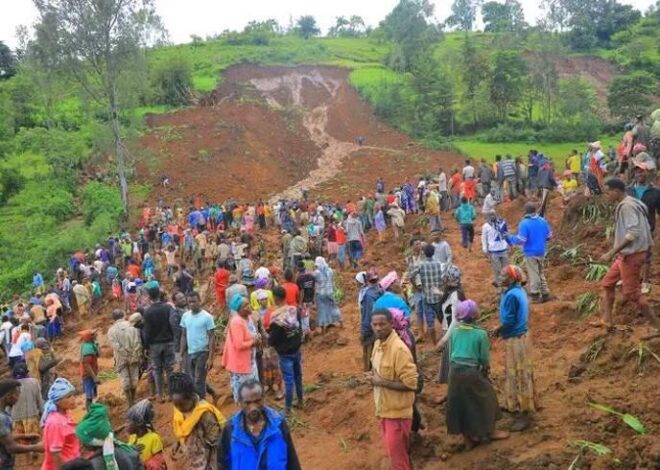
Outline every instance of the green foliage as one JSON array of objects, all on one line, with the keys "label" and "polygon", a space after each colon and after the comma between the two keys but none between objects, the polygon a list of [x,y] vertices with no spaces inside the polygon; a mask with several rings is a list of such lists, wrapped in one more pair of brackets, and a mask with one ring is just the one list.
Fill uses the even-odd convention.
[{"label": "green foliage", "polygon": [[19,192],[25,186],[25,177],[15,168],[0,167],[0,206],[4,205],[10,197]]},{"label": "green foliage", "polygon": [[104,215],[108,217],[112,220],[118,220],[122,211],[120,195],[116,188],[96,181],[93,181],[86,184],[82,192],[82,207],[84,220],[87,225],[91,225],[100,216]]},{"label": "green foliage", "polygon": [[645,434],[646,432],[645,426],[643,424],[636,416],[626,413],[622,413],[608,406],[596,403],[589,402],[589,406],[600,411],[617,416],[627,425],[639,434]]},{"label": "green foliage", "polygon": [[16,59],[14,55],[7,45],[4,42],[0,41],[0,80],[4,80],[10,78],[16,74]]},{"label": "green foliage", "polygon": [[188,104],[193,85],[192,76],[192,67],[190,61],[186,58],[182,56],[171,57],[166,60],[159,63],[154,67],[152,78],[152,82],[157,91],[158,103],[171,106],[178,106]]},{"label": "green foliage", "polygon": [[298,18],[296,21],[295,33],[299,35],[305,39],[309,39],[320,34],[321,30],[317,26],[316,20],[313,16],[309,15],[305,15]]},{"label": "green foliage", "polygon": [[443,69],[431,58],[426,61],[420,61],[414,70],[411,82],[411,86],[417,98],[414,108],[415,112],[413,127],[419,136],[429,135],[439,132],[445,135],[450,133],[452,129],[455,102],[453,84],[449,76],[449,72]]},{"label": "green foliage", "polygon": [[367,28],[362,17],[355,15],[348,18],[341,16],[337,17],[335,25],[330,28],[328,32],[328,36],[333,37],[364,37],[367,33]]},{"label": "green foliage", "polygon": [[612,115],[617,116],[623,119],[630,119],[639,114],[645,114],[653,103],[652,98],[655,94],[657,90],[657,82],[653,76],[649,73],[644,71],[636,71],[626,75],[619,76],[613,79],[609,86],[607,102],[610,111]]},{"label": "green foliage", "polygon": [[582,294],[577,297],[577,310],[582,319],[588,317],[592,314],[599,308],[600,300],[598,296],[592,292],[587,292]]},{"label": "green foliage", "polygon": [[594,282],[599,281],[605,276],[609,268],[607,265],[600,264],[596,263],[590,263],[588,267],[586,277],[585,275],[585,280],[590,282]]},{"label": "green foliage", "polygon": [[30,181],[26,186],[24,190],[20,192],[9,201],[9,205],[19,209],[24,216],[38,219],[43,216],[47,216],[52,217],[56,220],[64,220],[73,214],[74,210],[73,201],[73,195],[65,188],[56,181],[49,180],[38,180]]},{"label": "green foliage", "polygon": [[440,36],[438,29],[429,23],[433,13],[433,5],[427,0],[401,0],[380,24],[385,37],[392,42],[391,50],[386,60],[387,65],[397,71],[409,71],[415,66],[418,59],[426,57],[430,47]]},{"label": "green foliage", "polygon": [[499,51],[494,54],[493,67],[490,83],[490,98],[497,110],[498,115],[501,120],[505,120],[510,109],[516,105],[523,91],[524,79],[527,73],[527,67],[522,57],[519,52],[510,50],[506,51]]},{"label": "green foliage", "polygon": [[522,6],[517,0],[506,0],[503,4],[495,1],[490,1],[483,4],[481,8],[483,21],[485,25],[484,32],[522,32],[527,26],[525,22],[524,13]]},{"label": "green foliage", "polygon": [[450,26],[456,26],[461,30],[466,32],[471,31],[476,18],[478,8],[481,3],[481,0],[454,0],[451,6],[451,10],[452,14],[446,19],[446,24]]}]

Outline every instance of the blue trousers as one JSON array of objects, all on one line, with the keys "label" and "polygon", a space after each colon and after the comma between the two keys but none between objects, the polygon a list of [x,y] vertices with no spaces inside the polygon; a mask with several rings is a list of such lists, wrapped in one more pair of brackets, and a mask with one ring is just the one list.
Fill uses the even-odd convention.
[{"label": "blue trousers", "polygon": [[284,355],[279,355],[280,366],[285,387],[285,409],[291,409],[293,401],[294,386],[298,400],[302,402],[303,398],[303,384],[302,377],[301,354],[300,349],[297,353]]}]

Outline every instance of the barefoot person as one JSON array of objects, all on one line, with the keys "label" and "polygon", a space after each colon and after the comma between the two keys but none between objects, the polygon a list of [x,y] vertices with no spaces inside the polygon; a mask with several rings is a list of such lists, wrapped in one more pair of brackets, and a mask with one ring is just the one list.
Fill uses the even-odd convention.
[{"label": "barefoot person", "polygon": [[611,201],[617,203],[614,224],[614,245],[612,249],[600,257],[601,261],[608,262],[614,260],[602,282],[605,294],[602,304],[602,323],[609,329],[613,328],[612,312],[615,299],[615,289],[617,281],[622,280],[622,293],[625,299],[637,305],[639,310],[656,330],[660,329],[659,321],[641,292],[641,272],[646,260],[647,253],[651,247],[653,242],[647,214],[648,208],[640,201],[626,194],[625,183],[619,179],[610,179],[605,184],[607,197]]},{"label": "barefoot person", "polygon": [[393,321],[391,311],[384,309],[372,312],[371,324],[376,340],[373,350],[371,380],[374,390],[375,411],[380,423],[381,437],[390,460],[390,468],[398,470],[409,470],[411,466],[409,451],[409,443],[412,427],[413,405],[418,384],[418,372],[410,350],[393,329]]},{"label": "barefoot person", "polygon": [[487,442],[492,439],[502,439],[508,437],[508,433],[495,430],[495,422],[501,416],[494,388],[488,379],[490,364],[490,347],[487,332],[474,324],[479,316],[477,305],[473,300],[467,299],[458,305],[456,316],[458,324],[450,334],[451,351],[446,420],[449,434],[462,434],[467,448],[469,449],[478,444]]}]

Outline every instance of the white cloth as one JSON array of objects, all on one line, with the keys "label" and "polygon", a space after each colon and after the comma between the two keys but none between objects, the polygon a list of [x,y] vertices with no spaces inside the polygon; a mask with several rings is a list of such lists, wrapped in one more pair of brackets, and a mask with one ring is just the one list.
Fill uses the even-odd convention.
[{"label": "white cloth", "polygon": [[483,224],[482,229],[482,249],[483,253],[488,254],[488,253],[505,251],[508,249],[508,245],[503,236],[488,222]]},{"label": "white cloth", "polygon": [[271,274],[268,268],[262,266],[258,268],[255,272],[255,278],[258,279],[269,279]]}]

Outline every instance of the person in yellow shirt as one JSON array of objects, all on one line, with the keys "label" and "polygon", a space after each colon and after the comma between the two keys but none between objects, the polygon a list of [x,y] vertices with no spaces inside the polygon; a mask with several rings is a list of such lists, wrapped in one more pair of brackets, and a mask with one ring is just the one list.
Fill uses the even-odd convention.
[{"label": "person in yellow shirt", "polygon": [[572,152],[566,162],[567,170],[570,171],[573,176],[573,179],[576,180],[577,185],[577,179],[581,170],[581,157],[576,150],[572,150]]},{"label": "person in yellow shirt", "polygon": [[564,203],[567,203],[569,199],[577,193],[578,185],[578,181],[573,175],[572,170],[566,170],[564,173],[564,177],[561,182],[559,190],[563,197]]},{"label": "person in yellow shirt", "polygon": [[409,444],[412,427],[413,404],[418,383],[418,371],[410,350],[394,329],[392,313],[386,309],[378,309],[371,314],[371,327],[376,338],[371,358],[372,365],[371,380],[374,390],[374,396],[376,415],[380,420],[381,436],[390,459],[390,466],[394,469],[409,470],[411,467],[409,451]]},{"label": "person in yellow shirt", "polygon": [[128,444],[136,447],[140,454],[140,459],[146,470],[159,470],[167,468],[163,451],[163,443],[160,435],[154,432],[153,423],[155,415],[152,403],[148,399],[144,399],[128,409],[126,427],[128,434],[129,432]]}]

